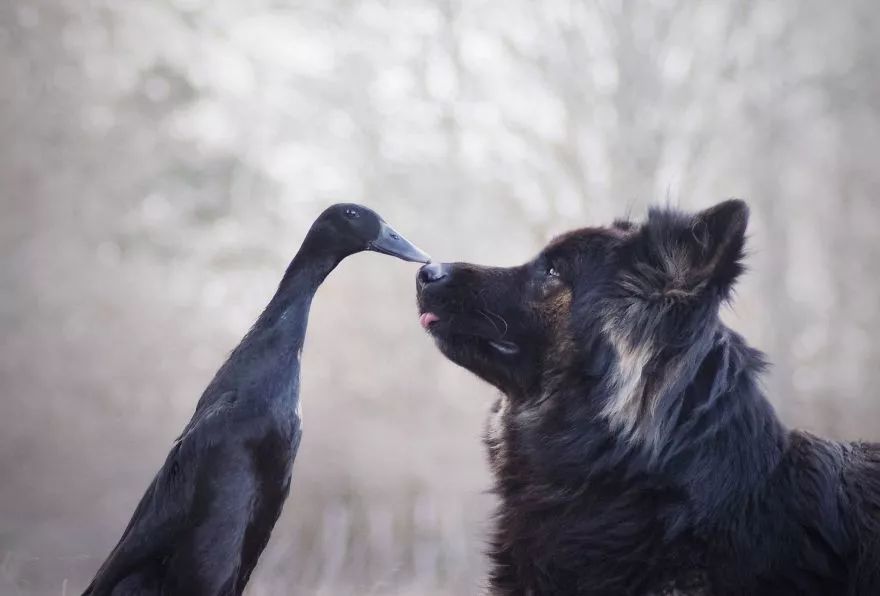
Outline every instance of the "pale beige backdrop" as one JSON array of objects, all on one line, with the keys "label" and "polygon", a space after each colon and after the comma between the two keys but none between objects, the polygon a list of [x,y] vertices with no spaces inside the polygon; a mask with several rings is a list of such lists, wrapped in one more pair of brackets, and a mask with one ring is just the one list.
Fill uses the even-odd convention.
[{"label": "pale beige backdrop", "polygon": [[[750,268],[729,318],[776,363],[765,384],[786,420],[835,436],[880,438],[880,236],[880,5],[871,0],[749,2],[646,1],[278,0],[6,0],[0,4],[0,595],[77,594],[113,544],[210,377],[265,303],[312,219],[331,201],[364,201],[435,257],[511,265],[526,259],[558,230],[642,213],[654,201],[696,208],[736,195],[753,205]],[[345,261],[317,295],[303,362],[305,432],[291,498],[249,590],[249,594],[476,594],[485,566],[481,553],[491,495],[478,433],[494,391],[441,358],[416,323],[413,265],[366,253]]]}]

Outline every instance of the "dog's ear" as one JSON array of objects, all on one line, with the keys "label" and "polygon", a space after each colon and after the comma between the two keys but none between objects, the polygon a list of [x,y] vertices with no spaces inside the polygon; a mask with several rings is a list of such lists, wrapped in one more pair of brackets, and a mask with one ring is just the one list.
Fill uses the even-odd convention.
[{"label": "dog's ear", "polygon": [[739,200],[729,200],[692,215],[669,209],[653,209],[649,211],[648,220],[633,242],[633,266],[623,276],[622,288],[629,294],[636,295],[653,302],[687,302],[712,295],[726,298],[737,277],[745,270],[742,263],[749,210],[746,204]]},{"label": "dog's ear", "polygon": [[742,262],[744,255],[745,236],[749,214],[748,206],[743,200],[731,199],[718,204],[694,215],[691,227],[691,261],[693,269],[690,276],[693,280],[726,294],[744,269]]}]

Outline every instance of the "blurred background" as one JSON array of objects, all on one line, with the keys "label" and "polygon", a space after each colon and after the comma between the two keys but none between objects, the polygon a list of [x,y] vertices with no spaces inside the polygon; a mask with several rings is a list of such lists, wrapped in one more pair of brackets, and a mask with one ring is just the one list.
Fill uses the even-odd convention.
[{"label": "blurred background", "polygon": [[[115,543],[139,498],[214,372],[266,303],[315,215],[340,199],[370,204],[407,237],[439,259],[510,265],[527,260],[557,231],[628,215],[640,217],[652,202],[700,208],[734,195],[752,204],[750,271],[727,318],[775,363],[765,385],[786,422],[836,437],[880,439],[880,235],[880,166],[880,6],[872,0],[687,1],[269,0],[2,0],[0,15],[0,595],[79,594]],[[481,555],[492,499],[479,434],[494,390],[443,359],[417,325],[413,264],[363,253],[345,261],[319,291],[312,313],[303,371],[305,434],[295,472],[292,494],[248,594],[478,594],[485,563]]]}]

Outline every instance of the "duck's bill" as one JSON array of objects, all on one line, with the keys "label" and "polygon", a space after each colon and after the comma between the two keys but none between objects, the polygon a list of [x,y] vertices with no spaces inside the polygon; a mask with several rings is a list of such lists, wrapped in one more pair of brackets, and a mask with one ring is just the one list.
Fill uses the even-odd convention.
[{"label": "duck's bill", "polygon": [[383,221],[378,235],[369,245],[367,249],[396,257],[408,261],[426,263],[430,261],[430,256],[418,248],[393,229],[393,228]]}]

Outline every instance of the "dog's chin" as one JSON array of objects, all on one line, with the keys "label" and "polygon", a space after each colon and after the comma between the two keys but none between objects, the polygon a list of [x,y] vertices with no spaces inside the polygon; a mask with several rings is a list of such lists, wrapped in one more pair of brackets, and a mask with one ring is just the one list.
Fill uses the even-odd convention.
[{"label": "dog's chin", "polygon": [[499,329],[478,318],[462,313],[449,313],[441,309],[433,309],[421,303],[419,321],[423,329],[432,336],[442,354],[451,361],[495,385],[500,387],[501,381],[510,377],[516,371],[520,346],[507,338],[500,336]]},{"label": "dog's chin", "polygon": [[438,345],[445,354],[458,352],[471,353],[475,351],[481,353],[492,353],[502,356],[514,356],[520,352],[520,347],[516,343],[500,337],[490,331],[483,332],[479,331],[474,332],[472,326],[466,324],[462,330],[458,325],[447,322],[446,317],[440,317],[432,312],[425,312],[420,315],[420,322],[422,326],[429,334],[433,336]]},{"label": "dog's chin", "polygon": [[435,343],[443,354],[448,358],[463,366],[469,368],[468,363],[474,361],[483,361],[490,353],[489,341],[478,337],[459,334],[448,334],[432,333]]},{"label": "dog's chin", "polygon": [[508,389],[509,381],[515,374],[517,349],[513,343],[492,340],[477,336],[458,334],[446,335],[438,333],[432,333],[436,345],[443,355],[452,362],[466,369],[486,381],[504,391]]},{"label": "dog's chin", "polygon": [[510,341],[490,339],[479,336],[472,336],[460,334],[456,335],[445,336],[438,334],[432,334],[439,347],[446,353],[447,350],[453,351],[457,350],[468,353],[473,352],[477,352],[481,354],[494,355],[502,357],[511,357],[517,355],[520,350],[518,345]]}]

